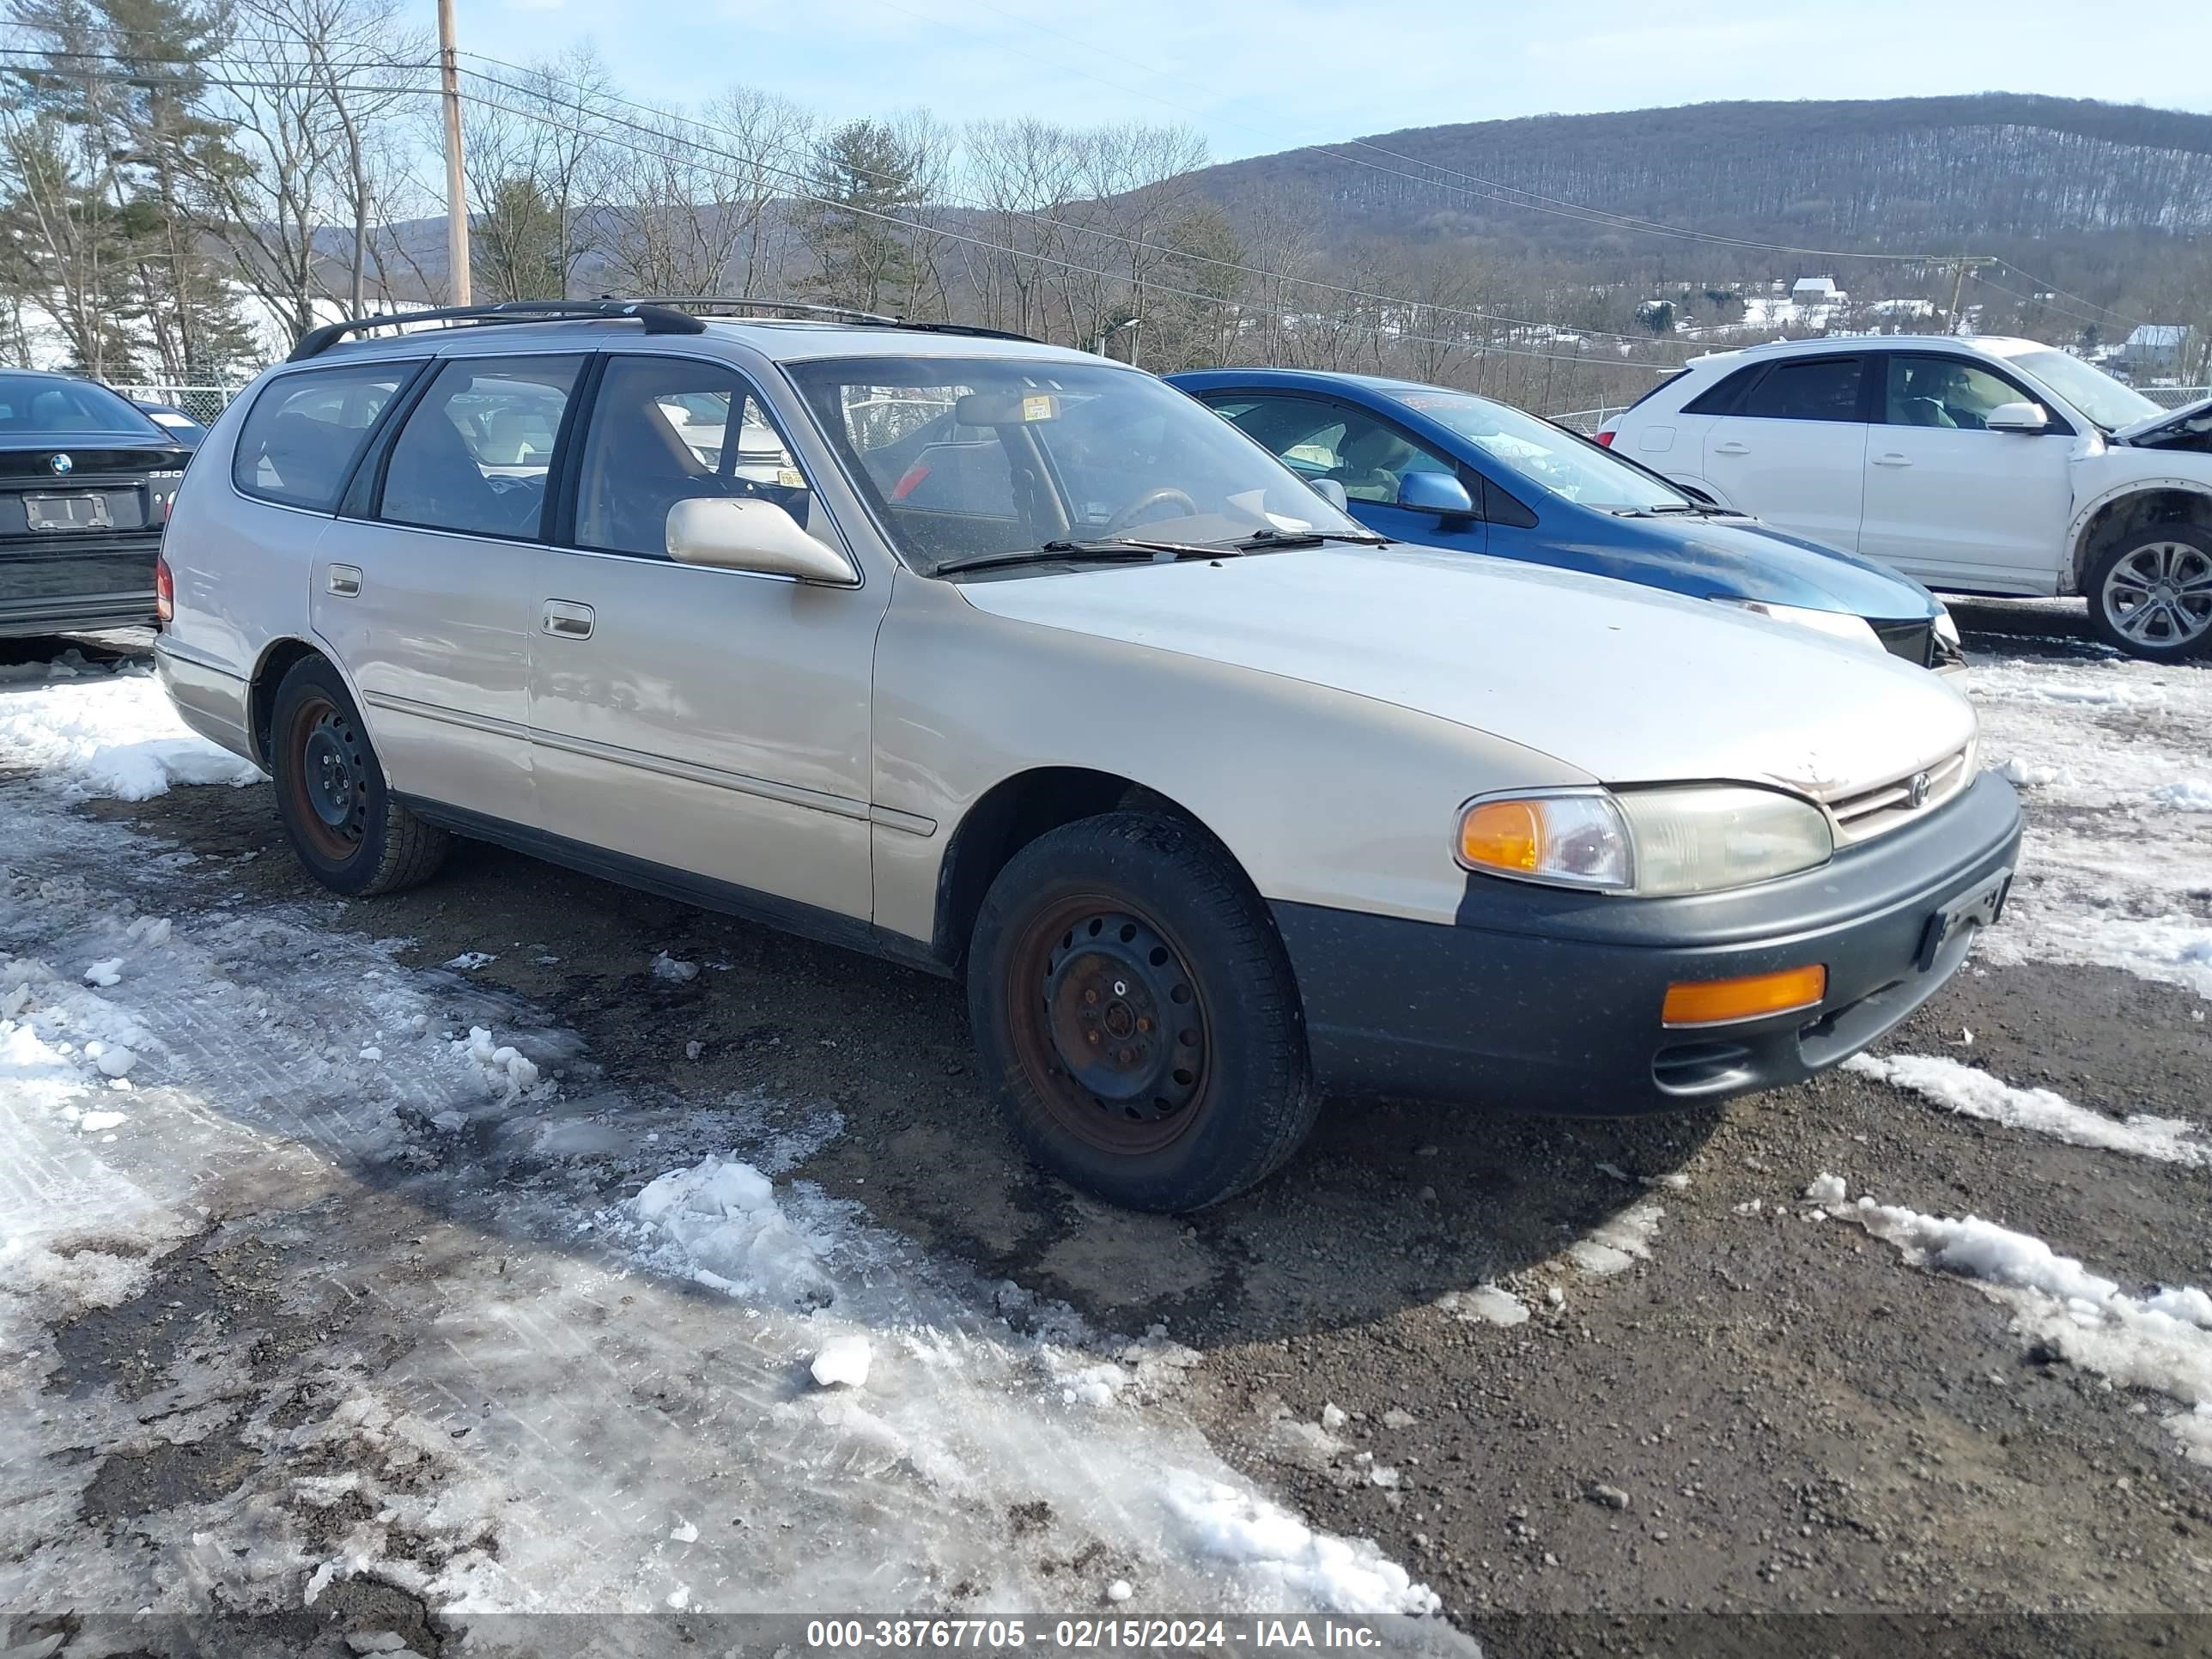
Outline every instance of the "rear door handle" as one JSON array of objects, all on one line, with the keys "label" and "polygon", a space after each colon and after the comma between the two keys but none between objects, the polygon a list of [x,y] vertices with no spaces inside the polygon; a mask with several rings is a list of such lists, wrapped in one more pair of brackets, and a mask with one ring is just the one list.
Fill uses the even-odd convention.
[{"label": "rear door handle", "polygon": [[332,564],[326,570],[326,587],[329,593],[339,597],[356,597],[362,592],[362,577],[360,568],[348,565]]},{"label": "rear door handle", "polygon": [[1874,459],[1875,465],[1890,467],[1905,467],[1913,465],[1909,458],[1901,453],[1893,452],[1876,456]]},{"label": "rear door handle", "polygon": [[595,612],[589,605],[551,599],[545,602],[542,619],[542,630],[548,635],[566,639],[587,639],[592,635]]},{"label": "rear door handle", "polygon": [[1738,441],[1732,441],[1715,446],[1715,453],[1733,456],[1748,454],[1749,451],[1748,446]]}]

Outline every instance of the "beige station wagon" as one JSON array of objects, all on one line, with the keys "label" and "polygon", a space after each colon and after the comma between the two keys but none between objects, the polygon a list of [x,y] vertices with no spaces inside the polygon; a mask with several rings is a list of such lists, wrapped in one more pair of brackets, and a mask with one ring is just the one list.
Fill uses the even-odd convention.
[{"label": "beige station wagon", "polygon": [[1418,1095],[1510,1109],[1615,1115],[1682,1105],[1802,1079],[1860,1049],[1935,992],[2002,906],[2021,835],[2013,793],[1978,767],[1972,708],[1940,678],[1761,617],[1600,579],[1380,542],[1246,436],[1155,378],[1091,356],[955,325],[696,314],[729,307],[547,302],[372,319],[319,329],[234,404],[206,441],[173,511],[161,574],[161,673],[189,724],[272,773],[283,823],[305,868],[337,891],[369,896],[428,879],[455,832],[947,975],[965,975],[975,1043],[1024,1143],[1053,1171],[1120,1203],[1170,1211],[1206,1206],[1258,1182],[1301,1144],[1325,1093]]}]

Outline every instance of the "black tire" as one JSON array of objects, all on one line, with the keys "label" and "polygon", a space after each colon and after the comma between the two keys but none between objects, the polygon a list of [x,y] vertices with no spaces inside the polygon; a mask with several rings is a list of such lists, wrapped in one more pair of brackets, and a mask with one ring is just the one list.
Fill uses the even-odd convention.
[{"label": "black tire", "polygon": [[1001,871],[985,897],[973,932],[968,972],[971,1024],[986,1076],[996,1085],[1016,1133],[1037,1163],[1084,1190],[1124,1207],[1168,1213],[1199,1210],[1243,1192],[1279,1167],[1308,1137],[1318,1113],[1300,1004],[1289,961],[1261,901],[1226,854],[1200,830],[1171,817],[1123,811],[1064,825],[1029,843]]},{"label": "black tire", "polygon": [[275,698],[270,740],[270,764],[281,818],[299,861],[320,883],[343,895],[371,896],[399,890],[427,880],[441,866],[450,845],[446,832],[421,820],[392,797],[361,718],[338,671],[319,656],[295,663],[281,681]]},{"label": "black tire", "polygon": [[2173,660],[2196,654],[2212,646],[2212,532],[2191,521],[2168,521],[2133,529],[2103,552],[2092,564],[2083,584],[2093,634],[2105,643],[2129,655],[2152,660]]}]

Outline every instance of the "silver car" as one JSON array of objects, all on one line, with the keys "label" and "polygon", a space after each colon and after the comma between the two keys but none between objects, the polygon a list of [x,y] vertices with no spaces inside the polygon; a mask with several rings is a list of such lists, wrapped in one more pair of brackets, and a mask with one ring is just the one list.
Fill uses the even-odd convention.
[{"label": "silver car", "polygon": [[1933,994],[2003,904],[2021,830],[2012,791],[1978,767],[1972,708],[1937,677],[1759,617],[1607,580],[1379,542],[1243,434],[1149,375],[1084,354],[948,325],[711,318],[661,306],[550,302],[339,324],[315,331],[225,414],[202,449],[169,526],[161,674],[192,726],[272,772],[288,835],[308,872],[341,893],[381,894],[427,878],[456,832],[966,980],[975,1043],[1024,1141],[1051,1170],[1124,1205],[1184,1211],[1225,1199],[1275,1169],[1308,1134],[1323,1092],[1416,1094],[1518,1109],[1611,1115],[1679,1106],[1802,1079],[1860,1049]]}]

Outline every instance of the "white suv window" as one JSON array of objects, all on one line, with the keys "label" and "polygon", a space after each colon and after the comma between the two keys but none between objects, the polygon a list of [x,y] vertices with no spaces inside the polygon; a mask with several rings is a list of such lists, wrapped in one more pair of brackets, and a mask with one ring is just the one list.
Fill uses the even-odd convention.
[{"label": "white suv window", "polygon": [[1888,355],[1882,418],[1887,424],[1951,429],[1984,429],[1989,412],[2003,404],[2027,399],[2027,394],[1993,373],[1957,358],[1898,353]]},{"label": "white suv window", "polygon": [[1862,363],[1856,357],[1814,359],[1778,362],[1743,391],[1741,407],[1729,412],[1753,418],[1847,422],[1858,421]]}]

